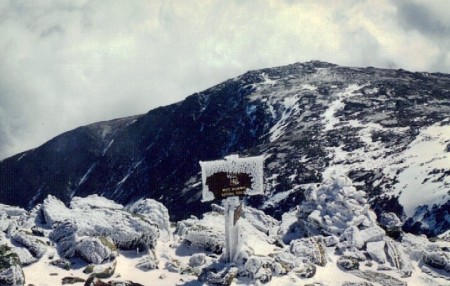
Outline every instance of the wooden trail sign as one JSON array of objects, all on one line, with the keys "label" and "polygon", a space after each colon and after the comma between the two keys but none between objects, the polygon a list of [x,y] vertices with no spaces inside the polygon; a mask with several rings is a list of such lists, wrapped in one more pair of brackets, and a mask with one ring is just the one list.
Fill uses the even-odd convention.
[{"label": "wooden trail sign", "polygon": [[237,156],[228,156],[224,160],[201,162],[203,191],[202,192],[202,201],[204,202],[222,198],[225,211],[225,259],[229,262],[235,261],[239,255],[240,242],[241,236],[239,232],[239,226],[237,223],[243,211],[243,206],[238,199],[245,195],[254,195],[263,194],[263,157],[240,158]]},{"label": "wooden trail sign", "polygon": [[229,156],[222,160],[200,162],[202,173],[202,181],[203,185],[202,198],[203,202],[235,196],[241,197],[245,195],[256,195],[263,194],[263,157],[261,156],[256,157],[240,158],[237,156]]}]

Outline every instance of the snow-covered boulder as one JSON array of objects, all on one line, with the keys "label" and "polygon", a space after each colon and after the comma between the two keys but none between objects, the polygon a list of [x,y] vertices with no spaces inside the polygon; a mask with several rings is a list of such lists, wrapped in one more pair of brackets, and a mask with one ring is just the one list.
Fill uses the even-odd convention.
[{"label": "snow-covered boulder", "polygon": [[76,247],[76,252],[85,260],[90,263],[99,264],[106,260],[114,257],[117,255],[115,246],[113,241],[108,237],[84,237],[77,242]]},{"label": "snow-covered boulder", "polygon": [[304,227],[308,235],[315,235],[319,234],[340,236],[344,230],[350,227],[354,227],[361,229],[376,226],[376,216],[374,212],[370,210],[365,193],[356,189],[349,178],[345,176],[340,176],[326,181],[319,187],[311,186],[305,193],[306,201],[300,205],[298,215],[299,221]]},{"label": "snow-covered boulder", "polygon": [[123,206],[103,197],[96,194],[95,194],[84,197],[73,197],[70,203],[70,208],[73,209],[87,209],[85,210],[94,209],[103,209],[120,210],[124,209],[124,206]]},{"label": "snow-covered boulder", "polygon": [[126,207],[126,210],[131,213],[144,216],[151,221],[157,225],[160,231],[160,239],[168,241],[171,236],[169,216],[168,209],[162,204],[152,199],[141,199]]},{"label": "snow-covered boulder", "polygon": [[50,262],[50,265],[63,269],[68,270],[70,270],[71,266],[71,262],[69,260],[62,258],[58,259],[57,259]]},{"label": "snow-covered boulder", "polygon": [[137,264],[136,263],[136,267],[144,270],[148,270],[157,269],[158,267],[159,261],[155,252],[151,250],[150,250],[148,254],[141,258]]},{"label": "snow-covered boulder", "polygon": [[300,278],[312,278],[316,273],[317,268],[316,267],[314,264],[308,262],[306,263],[300,263],[293,271],[294,274]]},{"label": "snow-covered boulder", "polygon": [[112,277],[112,276],[115,272],[117,264],[117,261],[113,261],[115,262],[106,263],[98,265],[91,264],[86,267],[83,271],[83,273],[88,274],[90,274],[90,277],[93,277],[105,279]]},{"label": "snow-covered boulder", "polygon": [[11,250],[11,248],[6,245],[0,245],[0,285],[12,285],[19,286],[24,285],[25,279],[23,271],[20,265],[20,261],[18,255]]},{"label": "snow-covered boulder", "polygon": [[340,246],[349,247],[354,247],[358,249],[361,249],[364,245],[364,241],[359,230],[356,226],[351,226],[344,230],[344,231],[340,237],[340,241],[342,242]]},{"label": "snow-covered boulder", "polygon": [[247,206],[245,206],[242,216],[245,219],[251,224],[258,230],[269,235],[271,233],[276,233],[278,225],[279,225],[279,221],[274,218],[270,216],[265,214],[263,211]]},{"label": "snow-covered boulder", "polygon": [[21,231],[19,231],[11,238],[12,240],[13,241],[21,245],[27,249],[28,249],[31,254],[38,259],[42,257],[45,253],[47,249],[46,245],[44,242]]},{"label": "snow-covered boulder", "polygon": [[204,220],[200,220],[196,218],[190,218],[185,220],[177,222],[177,225],[175,233],[177,235],[182,239],[184,245],[194,251],[200,251],[212,252],[217,254],[221,254],[225,245],[224,230],[216,225],[211,224]]},{"label": "snow-covered boulder", "polygon": [[403,276],[407,277],[411,276],[413,269],[410,259],[404,251],[402,245],[397,243],[393,240],[387,237],[385,239],[386,244],[385,248],[385,252],[387,256],[387,260],[391,263],[392,266],[398,269],[402,272]]},{"label": "snow-covered boulder", "polygon": [[223,234],[210,227],[198,224],[191,227],[188,231],[184,239],[184,244],[190,248],[195,249],[201,251],[212,252],[218,254],[222,254],[225,243]]},{"label": "snow-covered boulder", "polygon": [[28,214],[29,213],[25,210],[19,207],[2,204],[0,204],[0,214],[4,214],[11,217],[21,217],[23,218],[27,216]]},{"label": "snow-covered boulder", "polygon": [[238,268],[234,267],[227,268],[223,268],[217,267],[219,268],[211,267],[204,267],[198,278],[198,280],[202,282],[206,282],[207,284],[212,285],[229,286],[237,276],[238,274]]},{"label": "snow-covered boulder", "polygon": [[367,252],[373,260],[380,264],[382,264],[386,263],[387,257],[386,259],[385,248],[385,241],[378,241],[376,242],[371,242],[367,243],[366,248]]},{"label": "snow-covered boulder", "polygon": [[38,259],[31,254],[26,248],[22,247],[12,247],[11,250],[15,253],[16,253],[20,261],[21,265],[26,266],[38,261]]},{"label": "snow-covered boulder", "polygon": [[337,265],[342,269],[346,271],[350,270],[354,270],[359,269],[359,261],[356,259],[352,257],[340,257],[337,261]]},{"label": "snow-covered boulder", "polygon": [[326,265],[327,261],[325,253],[325,247],[320,240],[314,237],[310,237],[308,238],[303,238],[291,241],[289,248],[290,252],[302,260],[303,263],[309,262],[313,263],[317,265],[324,266]]},{"label": "snow-covered boulder", "polygon": [[55,229],[50,233],[49,238],[56,242],[58,251],[61,257],[65,258],[69,258],[75,255],[77,239],[77,234],[78,228],[76,224],[70,221],[64,221],[59,223],[55,223]]},{"label": "snow-covered boulder", "polygon": [[[113,240],[117,247],[124,249],[151,248],[155,247],[159,234],[158,227],[151,221],[142,216],[132,214],[115,206],[113,202],[97,196],[90,196],[84,199],[74,198],[75,202],[72,209],[67,208],[62,202],[53,197],[49,196],[44,202],[41,207],[41,211],[47,224],[51,227],[57,227],[58,224],[68,220],[76,230],[77,236],[104,236],[109,237]],[[106,208],[101,206],[106,204]]]},{"label": "snow-covered boulder", "polygon": [[192,255],[189,260],[189,266],[192,267],[198,267],[204,265],[206,262],[206,255],[203,253],[196,253]]},{"label": "snow-covered boulder", "polygon": [[289,252],[278,252],[280,253],[276,253],[273,257],[275,262],[279,264],[285,270],[281,272],[287,273],[291,271],[295,268],[299,266],[300,263],[298,258],[293,254]]},{"label": "snow-covered boulder", "polygon": [[435,251],[425,251],[423,257],[423,262],[427,265],[440,270],[446,271],[450,278],[450,253],[442,251],[437,250]]},{"label": "snow-covered boulder", "polygon": [[252,279],[256,281],[260,281],[261,283],[265,283],[269,282],[272,278],[272,270],[274,262],[270,257],[266,257],[250,256],[244,265],[239,271],[239,276],[243,277],[247,277]]}]

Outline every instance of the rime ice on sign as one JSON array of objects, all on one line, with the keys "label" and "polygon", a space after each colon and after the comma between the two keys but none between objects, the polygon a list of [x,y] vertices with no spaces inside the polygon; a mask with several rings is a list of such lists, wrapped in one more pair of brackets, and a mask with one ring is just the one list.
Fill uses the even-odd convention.
[{"label": "rime ice on sign", "polygon": [[202,181],[203,185],[202,198],[203,202],[210,201],[214,199],[223,199],[225,224],[225,248],[224,257],[227,262],[235,262],[239,254],[241,242],[241,235],[239,229],[238,221],[242,211],[242,205],[240,202],[239,197],[246,195],[254,195],[263,194],[263,156],[244,158],[239,158],[237,155],[225,157],[225,160],[221,160],[204,162],[200,162],[202,173]]},{"label": "rime ice on sign", "polygon": [[229,156],[222,160],[200,162],[202,173],[202,182],[203,186],[202,199],[203,202],[210,201],[216,198],[221,199],[231,196],[254,195],[263,194],[263,157],[261,156],[246,158],[240,158],[237,156]]}]

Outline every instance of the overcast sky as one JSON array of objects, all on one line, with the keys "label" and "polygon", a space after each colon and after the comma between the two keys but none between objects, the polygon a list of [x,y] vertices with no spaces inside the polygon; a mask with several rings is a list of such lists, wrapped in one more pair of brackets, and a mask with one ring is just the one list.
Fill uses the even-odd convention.
[{"label": "overcast sky", "polygon": [[450,1],[411,0],[335,1],[198,0],[194,1],[144,0],[53,0],[0,0],[0,159],[38,146],[60,133],[94,122],[144,113],[156,107],[179,101],[189,95],[251,70],[313,60],[320,60],[348,66],[402,68],[415,71],[436,71],[450,73]]}]

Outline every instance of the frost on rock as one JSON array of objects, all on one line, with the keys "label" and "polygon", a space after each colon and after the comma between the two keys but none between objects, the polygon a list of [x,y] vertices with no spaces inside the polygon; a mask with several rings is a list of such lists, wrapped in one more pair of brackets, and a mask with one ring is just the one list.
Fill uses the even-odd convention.
[{"label": "frost on rock", "polygon": [[[60,201],[53,197],[49,196],[41,206],[41,210],[46,222],[50,227],[57,228],[58,223],[66,222],[70,222],[76,230],[77,236],[103,236],[110,237],[114,242],[116,246],[123,249],[150,248],[155,247],[159,234],[158,227],[151,221],[141,216],[132,214],[124,210],[109,207],[115,204],[112,202],[106,203],[104,198],[100,198],[96,196],[90,196],[84,199],[73,198],[77,202],[72,206],[75,208],[68,208]],[[101,207],[98,201],[100,201],[108,207]],[[63,233],[58,233],[54,235],[60,237]]]},{"label": "frost on rock", "polygon": [[176,235],[180,237],[184,245],[194,251],[204,252],[212,252],[218,254],[222,254],[225,244],[223,224],[219,225],[212,225],[204,220],[200,220],[196,218],[190,218],[185,220],[177,222],[177,226],[175,232]]},{"label": "frost on rock", "polygon": [[244,267],[240,269],[239,274],[240,277],[247,277],[252,279],[256,281],[260,281],[262,283],[266,283],[272,280],[272,270],[274,262],[270,257],[266,257],[250,256],[243,266]]},{"label": "frost on rock", "polygon": [[276,226],[277,228],[279,224],[279,221],[270,216],[265,214],[263,211],[247,206],[245,206],[242,216],[244,218],[258,230],[268,235],[275,230],[276,230]]},{"label": "frost on rock", "polygon": [[24,285],[25,279],[23,271],[20,265],[20,261],[18,255],[11,250],[11,248],[6,245],[0,245],[0,285],[12,285],[19,286]]},{"label": "frost on rock", "polygon": [[144,270],[148,270],[157,269],[158,267],[159,261],[156,254],[153,250],[149,250],[149,254],[140,259],[136,267]]},{"label": "frost on rock", "polygon": [[320,266],[325,266],[327,262],[325,251],[325,247],[322,242],[317,239],[313,237],[308,238],[304,238],[291,241],[290,246],[290,252],[296,256],[296,257],[301,258],[303,263],[310,262]]},{"label": "frost on rock", "polygon": [[115,247],[113,241],[109,238],[105,237],[101,238],[95,237],[85,237],[78,241],[76,247],[76,252],[85,260],[90,263],[99,264],[108,259],[115,256]]},{"label": "frost on rock", "polygon": [[75,255],[77,239],[77,233],[78,229],[77,225],[69,221],[63,221],[63,222],[56,224],[55,228],[50,234],[49,238],[53,240],[53,241],[57,243],[57,249],[60,256],[65,258],[69,258]]},{"label": "frost on rock", "polygon": [[195,253],[194,255],[190,257],[189,262],[189,266],[194,267],[198,267],[204,265],[206,262],[206,255],[203,253]]},{"label": "frost on rock", "polygon": [[311,187],[305,192],[306,201],[300,205],[298,216],[301,222],[309,235],[316,235],[320,234],[327,235],[335,235],[339,236],[349,227],[356,227],[360,229],[376,226],[376,216],[370,209],[364,192],[356,190],[349,178],[345,176],[341,176],[324,182],[319,188]]},{"label": "frost on rock", "polygon": [[225,244],[224,237],[223,233],[219,232],[212,228],[200,224],[196,224],[190,228],[187,232],[186,236],[184,237],[184,241],[185,245],[192,249],[200,251],[212,252],[218,254],[222,254]]},{"label": "frost on rock", "polygon": [[202,195],[203,201],[209,201],[214,199],[214,194],[210,191],[206,182],[207,178],[216,173],[223,172],[233,174],[242,173],[249,174],[252,180],[251,188],[246,191],[246,195],[255,195],[264,193],[263,170],[263,164],[264,158],[261,156],[245,158],[240,158],[237,156],[229,156],[224,160],[200,162],[202,173],[203,192]]},{"label": "frost on rock", "polygon": [[110,200],[95,194],[82,198],[83,197],[75,197],[71,200],[70,204],[70,208],[75,209],[102,209],[121,210],[125,208],[120,204],[118,204]]},{"label": "frost on rock", "polygon": [[171,236],[169,216],[168,209],[162,204],[152,199],[141,199],[126,207],[126,210],[131,213],[144,216],[151,221],[157,225],[160,231],[161,236],[160,239],[167,241],[169,240]]},{"label": "frost on rock", "polygon": [[47,249],[47,248],[44,242],[29,235],[24,233],[25,232],[18,232],[12,237],[12,241],[13,241],[21,245],[27,249],[28,249],[31,254],[35,257],[39,259],[40,258],[44,255]]},{"label": "frost on rock", "polygon": [[384,250],[385,246],[385,242],[383,241],[379,241],[377,242],[368,242],[366,246],[367,252],[373,260],[380,264],[384,264],[386,261],[386,255]]},{"label": "frost on rock", "polygon": [[29,265],[39,260],[31,254],[26,248],[20,247],[13,247],[12,250],[15,254],[16,253],[22,265]]}]

